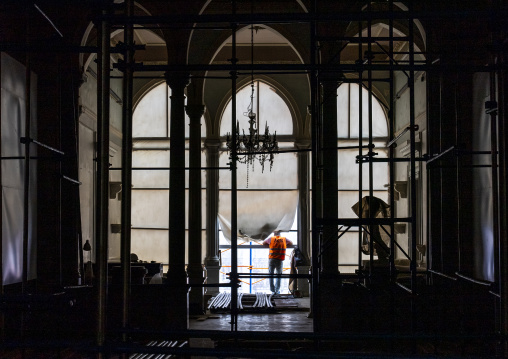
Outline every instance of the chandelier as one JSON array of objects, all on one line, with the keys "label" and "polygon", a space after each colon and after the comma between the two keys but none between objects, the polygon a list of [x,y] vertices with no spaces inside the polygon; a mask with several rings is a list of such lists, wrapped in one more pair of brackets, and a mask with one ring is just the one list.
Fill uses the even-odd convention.
[{"label": "chandelier", "polygon": [[[249,124],[248,134],[245,134],[245,130],[242,130],[242,135],[240,135],[238,119],[236,125],[236,138],[234,142],[229,133],[227,133],[226,146],[230,153],[235,149],[238,162],[247,164],[247,177],[250,166],[253,170],[255,162],[259,162],[264,173],[265,162],[269,163],[271,171],[273,165],[274,155],[278,150],[278,144],[276,138],[276,131],[273,135],[269,134],[269,126],[265,122],[265,129],[264,134],[259,134],[259,119],[254,111],[254,101],[255,85],[252,71],[251,76],[251,90],[250,103],[243,115],[249,118],[248,122]],[[253,36],[254,26],[251,25],[251,63],[253,66]]]}]

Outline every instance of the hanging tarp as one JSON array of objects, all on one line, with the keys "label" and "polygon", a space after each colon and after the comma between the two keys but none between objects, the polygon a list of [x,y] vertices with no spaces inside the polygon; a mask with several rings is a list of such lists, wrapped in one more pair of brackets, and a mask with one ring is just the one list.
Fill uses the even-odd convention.
[{"label": "hanging tarp", "polygon": [[[276,229],[283,231],[289,231],[293,224],[298,201],[298,190],[292,190],[288,191],[237,191],[237,219],[238,239],[244,241],[262,241]],[[231,191],[220,191],[219,198],[219,214],[218,218],[224,235],[229,242],[231,238]]]},{"label": "hanging tarp", "polygon": [[[21,282],[23,274],[23,237],[24,199],[24,158],[2,160],[1,170],[2,216],[2,284],[6,285]],[[26,71],[24,66],[6,54],[1,52],[1,157],[23,157],[25,153],[24,146],[20,141],[20,137],[25,137],[26,97],[25,91],[26,81]],[[31,160],[29,195],[28,242],[27,265],[28,271],[27,276],[28,280],[36,278],[36,192],[36,162]],[[32,74],[31,83],[31,137],[35,139],[37,131],[35,124],[36,102],[36,77]],[[36,156],[35,146],[31,146],[31,156]]]}]

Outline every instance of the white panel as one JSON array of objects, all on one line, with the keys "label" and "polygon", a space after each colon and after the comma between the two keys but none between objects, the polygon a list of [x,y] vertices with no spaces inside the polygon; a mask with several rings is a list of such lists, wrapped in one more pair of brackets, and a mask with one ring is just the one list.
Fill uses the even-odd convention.
[{"label": "white panel", "polygon": [[169,224],[169,190],[132,190],[132,200],[131,219],[133,227],[168,228]]},{"label": "white panel", "polygon": [[[263,82],[260,82],[260,92],[259,97],[260,109],[257,108],[257,93],[255,93],[254,104],[254,112],[259,113],[260,127],[260,132],[264,134],[266,122],[269,127],[270,133],[285,134],[293,134],[293,125],[290,112],[286,104],[278,94]],[[236,96],[236,118],[239,124],[240,134],[243,134],[243,131],[248,134],[249,125],[248,121],[249,119],[246,114],[250,105],[251,98],[251,86],[249,85],[241,89]],[[226,135],[226,133],[231,133],[231,117],[232,109],[230,100],[226,107],[221,120],[220,135]]]},{"label": "white panel", "polygon": [[[372,133],[373,137],[384,137],[388,136],[388,131],[386,118],[385,114],[376,98],[372,97]],[[351,123],[351,138],[359,138],[359,109],[360,103],[359,86],[355,84],[350,84],[351,88],[350,94],[351,110],[351,115],[350,119]],[[368,105],[369,96],[368,91],[364,88],[362,88],[362,133],[364,138],[367,138],[369,134],[368,126],[369,120],[369,103]]]},{"label": "white panel", "polygon": [[291,135],[293,132],[293,126],[291,114],[286,104],[278,94],[271,87],[260,81],[259,105],[258,114],[259,130],[260,134],[265,133],[265,124],[269,126],[270,133],[283,134],[287,134]]},{"label": "white panel", "polygon": [[137,254],[139,259],[148,262],[153,261],[165,263],[168,263],[168,255],[169,251],[168,238],[168,230],[141,230],[133,229],[131,232],[131,252]]},{"label": "white panel", "polygon": [[[132,183],[135,188],[169,188],[169,170],[141,170],[137,169],[132,171]],[[133,151],[132,158],[132,164],[134,168],[145,167],[152,167],[169,168],[169,151],[158,150],[146,151],[138,150],[140,151]]]},{"label": "white panel", "polygon": [[[297,157],[295,153],[281,153],[275,155],[273,166],[270,172],[270,163],[265,163],[264,172],[259,162],[255,163],[253,167],[249,167],[249,172],[246,164],[238,163],[237,170],[237,189],[295,189],[298,187],[297,174]],[[231,171],[223,170],[219,172],[219,188],[231,188]],[[230,161],[228,152],[221,152],[219,161],[221,167],[227,166]]]},{"label": "white panel", "polygon": [[169,90],[167,85],[163,82],[149,92],[140,100],[133,113],[133,137],[164,137],[168,136],[168,123],[167,119],[170,112],[170,106],[168,98],[168,94]]},{"label": "white panel", "polygon": [[346,84],[338,87],[337,94],[337,128],[338,132],[337,134],[339,138],[348,138],[349,136],[349,88]]},{"label": "white panel", "polygon": [[[358,150],[354,149],[338,150],[338,185],[339,189],[358,189],[359,183],[359,167],[361,165],[356,163],[356,157],[358,154]],[[388,183],[388,166],[386,162],[373,162],[373,188],[378,190],[384,188],[384,185]],[[362,184],[363,189],[369,189],[369,163],[363,163]],[[387,158],[387,152],[385,149],[375,148],[374,151],[378,153],[377,158]],[[364,151],[365,154],[368,151]]]},{"label": "white panel", "polygon": [[359,249],[358,238],[358,232],[350,231],[342,235],[338,241],[339,257],[339,264],[358,264],[358,253]]}]

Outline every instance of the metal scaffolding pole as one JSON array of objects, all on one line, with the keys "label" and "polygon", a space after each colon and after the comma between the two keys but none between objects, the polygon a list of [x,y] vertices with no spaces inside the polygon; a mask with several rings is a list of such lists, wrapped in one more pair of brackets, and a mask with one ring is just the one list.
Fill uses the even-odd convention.
[{"label": "metal scaffolding pole", "polygon": [[[26,295],[28,276],[28,262],[29,220],[29,208],[30,202],[29,198],[30,182],[30,148],[31,128],[31,62],[30,53],[28,50],[25,55],[25,137],[27,140],[24,145],[25,152],[24,157],[24,171],[23,224],[22,264],[22,293]],[[26,36],[27,45],[29,45],[30,39],[30,9],[27,9]],[[60,271],[60,279],[61,277],[61,269]]]},{"label": "metal scaffolding pole", "polygon": [[[126,66],[123,76],[122,139],[122,170],[121,174],[122,192],[121,215],[121,257],[122,279],[122,327],[125,331],[129,325],[130,294],[131,290],[131,261],[130,257],[131,249],[131,222],[132,186],[132,142],[133,76],[132,64],[134,63],[134,32],[132,23],[126,23],[124,27],[124,38],[125,48],[124,59]],[[125,14],[129,17],[133,15],[134,11],[134,0],[125,0]],[[127,341],[127,334],[123,333],[123,341]]]},{"label": "metal scaffolding pole", "polygon": [[416,263],[417,253],[416,249],[417,239],[417,205],[415,153],[415,103],[415,84],[414,80],[415,74],[414,67],[414,22],[412,17],[413,7],[413,0],[408,5],[408,12],[409,16],[408,21],[409,45],[409,62],[410,68],[408,81],[409,85],[409,107],[410,115],[409,117],[411,130],[410,135],[410,200],[411,236],[410,251],[411,249],[410,260],[411,282],[411,324],[412,334],[416,333],[416,303],[415,303],[417,291],[417,270]]},{"label": "metal scaffolding pole", "polygon": [[[368,123],[368,146],[370,147],[368,155],[372,159],[372,142],[373,138],[372,133],[372,76],[372,68],[369,66],[367,70],[367,79],[368,95],[367,99]],[[371,65],[373,60],[372,51],[372,21],[370,16],[367,21],[367,53],[363,54],[364,58],[368,65]],[[368,164],[368,188],[369,198],[372,198],[373,194],[373,161],[369,161]],[[370,257],[370,263],[369,268],[373,267],[374,246],[373,248],[374,243],[372,230],[373,226],[369,224],[370,239],[369,243]],[[367,13],[372,13],[372,1],[369,0],[367,6]],[[369,200],[369,219],[372,219],[372,204]],[[362,116],[360,116],[360,121],[363,121]],[[359,137],[363,137],[362,131]],[[362,187],[360,187],[360,192],[362,191]]]},{"label": "metal scaffolding pole", "polygon": [[[97,182],[95,218],[96,222],[96,231],[95,235],[97,250],[97,256],[96,260],[98,277],[96,282],[97,290],[97,326],[96,341],[99,348],[103,346],[106,338],[107,294],[107,271],[108,235],[109,161],[109,128],[110,120],[109,116],[110,108],[109,90],[110,86],[110,24],[107,19],[110,9],[110,4],[109,0],[102,0],[101,5],[102,19],[98,25],[98,32],[99,52],[97,58],[98,64],[97,85],[98,83],[97,93],[98,133],[97,156]],[[103,353],[99,353],[98,357],[102,359]]]},{"label": "metal scaffolding pole", "polygon": [[[360,68],[358,72],[358,115],[359,113],[358,122],[358,154],[359,158],[363,158],[363,68]],[[360,162],[358,169],[358,187],[359,219],[363,220],[363,210],[362,206],[363,192],[363,162]],[[362,21],[358,21],[358,63],[363,63],[363,45],[364,41],[363,34],[363,25]],[[359,261],[358,265],[360,270],[364,270],[362,256],[362,247],[364,231],[365,230],[360,224],[358,227],[358,241]],[[373,261],[372,241],[369,242],[369,261],[371,265]],[[372,266],[369,264],[368,274],[368,280],[370,284],[372,270]]]},{"label": "metal scaffolding pole", "polygon": [[[230,162],[231,170],[231,272],[230,276],[231,292],[232,297],[231,302],[231,331],[238,331],[238,315],[237,300],[238,288],[237,284],[238,280],[237,233],[237,151],[236,146],[232,146]],[[236,57],[236,38],[237,24],[232,22],[232,56],[231,60],[232,64],[231,78],[232,84],[232,106],[231,127],[232,143],[237,144],[236,131],[236,101],[237,79],[237,73],[235,69],[238,60]],[[232,0],[232,9],[233,19],[236,14],[236,0]]]},{"label": "metal scaffolding pole", "polygon": [[[395,94],[394,71],[390,69],[389,74],[390,81],[389,84],[389,110],[388,114],[389,120],[389,137],[390,139],[394,138],[394,132],[396,121],[395,116],[396,111],[394,110],[395,102]],[[390,217],[392,221],[395,216],[395,190],[394,186],[395,182],[395,162],[389,162],[389,193]],[[390,278],[393,278],[395,267],[394,261],[395,257],[395,236],[394,221],[390,225]],[[389,63],[393,65],[394,59],[393,19],[389,19]],[[391,146],[392,141],[388,142],[389,158],[395,158],[395,146]],[[394,5],[393,0],[389,0],[389,10],[394,12]]]},{"label": "metal scaffolding pole", "polygon": [[[313,329],[315,333],[319,333],[321,327],[319,282],[320,266],[319,254],[321,245],[320,240],[322,227],[318,225],[317,218],[322,217],[321,199],[322,195],[321,191],[322,187],[320,182],[321,178],[320,134],[319,92],[318,80],[316,71],[312,69],[310,79],[311,105],[311,120],[312,178],[312,199],[311,206],[312,218],[311,265],[311,272],[312,276],[311,287],[311,308],[313,319]],[[317,44],[315,39],[317,30],[317,24],[313,20],[310,24],[310,61],[313,69],[315,69],[318,55],[316,49]],[[312,4],[311,13],[314,14],[317,10],[317,0],[313,0]]]}]

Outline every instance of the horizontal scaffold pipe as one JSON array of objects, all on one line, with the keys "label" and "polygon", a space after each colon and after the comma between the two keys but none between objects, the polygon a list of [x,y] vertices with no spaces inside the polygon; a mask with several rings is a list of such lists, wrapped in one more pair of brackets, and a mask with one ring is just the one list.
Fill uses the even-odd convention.
[{"label": "horizontal scaffold pipe", "polygon": [[47,149],[60,155],[65,155],[65,153],[64,152],[45,144],[38,141],[34,139],[25,137],[20,137],[20,143],[25,144],[28,142],[33,143],[39,146]]},{"label": "horizontal scaffold pipe", "polygon": [[450,280],[456,281],[457,279],[457,277],[454,277],[438,271],[432,269],[428,269],[428,271],[429,273],[437,275]]},{"label": "horizontal scaffold pipe", "polygon": [[388,147],[389,147],[396,143],[404,134],[411,130],[416,131],[418,131],[419,127],[418,125],[413,125],[415,126],[409,126],[407,127],[393,139],[385,146]]},{"label": "horizontal scaffold pipe", "polygon": [[497,18],[502,19],[508,16],[508,10],[504,9],[500,11],[478,10],[450,10],[448,11],[440,9],[439,11],[414,11],[410,12],[398,11],[341,12],[311,13],[276,13],[240,14],[203,14],[199,15],[189,14],[172,14],[157,16],[133,16],[129,17],[119,14],[101,16],[96,20],[103,20],[108,21],[112,24],[160,25],[169,24],[180,24],[187,25],[191,23],[218,23],[219,28],[224,28],[224,23],[236,25],[241,24],[290,24],[320,22],[339,22],[362,21],[385,19],[438,19],[442,20],[447,19],[455,19],[462,18],[479,19],[484,18],[487,22]]},{"label": "horizontal scaffold pipe", "polygon": [[[389,162],[387,163],[394,162],[410,162],[411,160],[408,156],[408,158],[404,157],[396,158],[379,158],[368,156],[366,155],[359,158],[357,155],[356,163],[365,162],[363,163],[370,162]],[[422,157],[416,157],[415,160],[417,162],[425,162],[429,159],[428,158],[424,156]]]},{"label": "horizontal scaffold pipe", "polygon": [[[168,167],[136,167],[130,169],[133,170],[149,171],[156,170],[229,170],[232,168],[230,167],[180,167],[176,167],[172,168]],[[120,167],[112,167],[114,168],[109,168],[110,172],[112,170],[122,170],[122,168]]]},{"label": "horizontal scaffold pipe", "polygon": [[403,218],[340,218],[334,219],[328,218],[316,218],[317,225],[344,225],[348,226],[371,225],[389,225],[393,223],[397,223],[402,222],[404,223],[413,221],[411,217],[405,217]]},{"label": "horizontal scaffold pipe", "polygon": [[[355,73],[367,71],[437,71],[466,72],[470,73],[479,72],[490,72],[508,69],[508,64],[502,64],[476,65],[468,63],[452,63],[446,64],[442,63],[430,64],[392,64],[388,63],[382,64],[377,63],[375,64],[352,63],[331,65],[327,64],[319,64],[315,65],[309,64],[217,64],[172,64],[152,65],[137,63],[131,65],[134,72],[182,72],[205,71],[262,71],[266,72],[271,71],[289,71],[293,75],[296,71],[307,72],[316,71],[346,73],[347,72]],[[116,63],[112,66],[121,70],[125,69],[125,63]]]},{"label": "horizontal scaffold pipe", "polygon": [[457,271],[456,273],[455,271],[455,275],[463,279],[473,283],[485,286],[492,286],[496,283],[492,282],[478,279],[473,278],[468,276],[463,273]]},{"label": "horizontal scaffold pipe", "polygon": [[298,274],[277,274],[257,273],[239,273],[238,276],[240,278],[260,277],[265,278],[297,278],[312,279],[312,275]]},{"label": "horizontal scaffold pipe", "polygon": [[81,185],[83,183],[79,181],[71,178],[67,176],[63,175],[62,174],[62,178],[72,183],[77,185]]},{"label": "horizontal scaffold pipe", "polygon": [[452,146],[442,152],[438,154],[433,155],[427,162],[427,166],[428,165],[434,161],[449,153],[452,153],[452,151],[456,150],[456,145]]},{"label": "horizontal scaffold pipe", "polygon": [[[0,42],[0,51],[21,52],[44,53],[50,52],[55,53],[97,53],[100,49],[96,46],[84,46],[64,44],[49,44],[46,42],[28,44],[17,42]],[[125,53],[126,47],[115,46],[110,48],[110,53]],[[134,45],[131,50],[146,50],[145,45]]]}]

